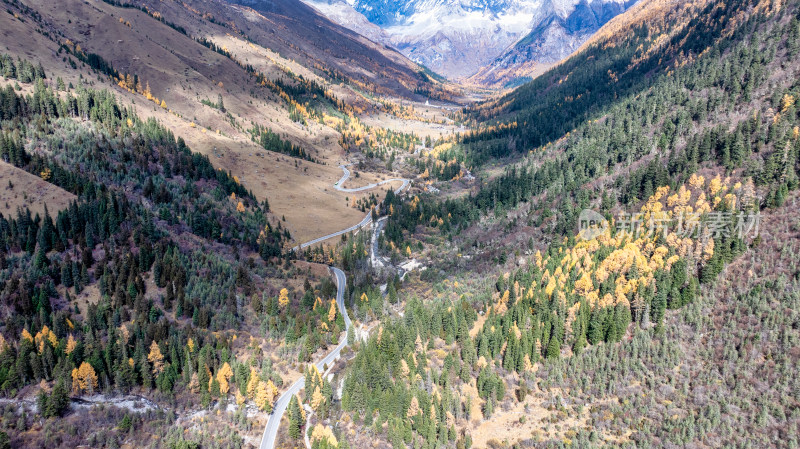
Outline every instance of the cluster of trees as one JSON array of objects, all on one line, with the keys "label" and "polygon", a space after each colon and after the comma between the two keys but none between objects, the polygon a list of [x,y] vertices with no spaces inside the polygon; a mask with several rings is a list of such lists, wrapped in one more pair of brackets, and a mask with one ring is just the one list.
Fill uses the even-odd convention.
[{"label": "cluster of trees", "polygon": [[[664,331],[663,321],[667,309],[691,309],[693,326],[704,320],[694,313],[701,284],[711,284],[726,264],[744,251],[749,243],[728,232],[694,235],[691,248],[671,237],[654,235],[650,243],[623,241],[612,232],[613,245],[600,244],[576,258],[574,251],[587,244],[572,238],[580,209],[597,207],[610,219],[619,206],[644,207],[643,214],[672,209],[677,203],[683,211],[749,213],[780,205],[798,185],[800,150],[800,118],[795,100],[800,97],[800,83],[792,77],[770,82],[770,74],[790,64],[800,47],[800,16],[796,5],[766,14],[738,15],[749,8],[748,2],[713,2],[696,13],[705,19],[692,21],[664,48],[631,65],[632,59],[651,44],[647,24],[619,37],[616,46],[594,47],[509,97],[504,110],[490,114],[514,114],[519,126],[492,126],[493,131],[467,136],[459,149],[474,163],[542,147],[462,200],[437,200],[423,196],[404,199],[389,193],[380,212],[389,214],[385,240],[398,246],[420,226],[432,226],[453,237],[481,215],[494,212],[497,217],[524,202],[535,201],[526,224],[542,228],[554,241],[538,262],[498,279],[495,290],[481,299],[488,319],[474,338],[451,338],[450,365],[456,367],[453,378],[476,379],[485,418],[506,395],[508,373],[516,371],[523,380],[532,378],[532,363],[543,362],[542,380],[574,390],[576,397],[587,388],[582,378],[594,368],[608,374],[621,353],[640,353],[660,373],[680,363],[674,350],[680,331]],[[346,377],[343,409],[360,413],[363,425],[378,430],[387,422],[386,438],[398,447],[424,440],[423,444],[449,444],[427,426],[416,436],[417,417],[443,389],[432,388],[431,383],[441,382],[440,372],[419,373],[419,380],[403,376],[408,368],[412,376],[425,358],[408,343],[407,328],[416,320],[413,300],[404,319],[389,322],[360,352]],[[718,410],[678,419],[687,425],[675,434],[676,422],[646,425],[652,431],[676,444],[710,436],[710,422],[718,422]],[[595,373],[591,378],[598,395],[615,393],[619,384]],[[697,56],[681,67],[662,72],[680,51]],[[698,185],[697,171],[724,175]],[[700,185],[684,204],[681,187]],[[579,434],[576,440],[588,446],[597,435]],[[565,354],[587,354],[556,363]],[[586,187],[601,178],[606,178],[601,187]],[[677,208],[668,220],[673,227],[677,222]],[[652,337],[659,340],[657,347],[645,346]],[[670,15],[669,27],[682,20]],[[767,91],[764,103],[753,98]],[[758,416],[765,427],[771,416]],[[734,428],[726,428],[726,435],[736,435]],[[757,441],[735,436],[732,441]],[[413,366],[403,355],[413,354]],[[517,393],[529,387],[524,380]],[[655,361],[664,354],[666,362]]]},{"label": "cluster of trees", "polygon": [[[383,434],[385,425],[388,440],[397,448],[412,446],[432,448],[464,443],[468,436],[456,432],[455,419],[470,417],[472,397],[458,393],[456,386],[471,379],[477,374],[470,359],[470,348],[475,361],[469,330],[478,316],[470,303],[428,305],[418,300],[408,300],[403,319],[386,321],[360,349],[345,377],[342,398],[342,409],[353,412],[363,425]],[[428,353],[438,339],[444,340],[444,344],[461,346],[461,351],[451,351],[444,357],[443,366],[439,369],[432,365]]]},{"label": "cluster of trees", "polygon": [[107,61],[98,54],[84,51],[79,44],[75,44],[68,40],[61,44],[58,51],[59,55],[63,51],[79,60],[95,71],[110,78],[115,79],[119,78],[120,76],[118,72],[111,63]]},{"label": "cluster of trees", "polygon": [[375,192],[371,192],[369,195],[361,198],[351,198],[351,206],[363,212],[371,211],[377,206],[379,202],[377,194]]},{"label": "cluster of trees", "polygon": [[24,83],[31,83],[37,80],[45,78],[45,72],[41,64],[35,65],[29,61],[18,58],[14,61],[13,57],[7,54],[0,54],[0,75],[7,79],[14,79]]},{"label": "cluster of trees", "polygon": [[412,152],[420,140],[415,134],[396,131],[386,128],[371,127],[363,124],[356,116],[345,115],[343,120],[336,122],[335,129],[341,133],[340,146],[348,151],[360,151],[368,158],[376,158],[384,161],[390,157],[391,161],[387,167],[391,171],[394,160],[396,150],[407,152]]},{"label": "cluster of trees", "polygon": [[291,346],[299,349],[297,357],[298,362],[310,362],[314,353],[320,348],[326,348],[331,344],[335,344],[345,328],[344,319],[338,311],[334,299],[336,295],[336,286],[330,278],[325,278],[315,287],[307,280],[302,291],[291,291],[286,288],[281,289],[276,296],[251,294],[251,306],[268,335],[276,339],[281,339]]},{"label": "cluster of trees", "polygon": [[311,162],[316,162],[315,158],[307,153],[302,147],[297,146],[286,140],[284,140],[270,129],[261,125],[254,124],[253,128],[249,130],[252,140],[260,145],[267,150],[310,161]]},{"label": "cluster of trees", "polygon": [[[268,361],[239,360],[232,354],[236,336],[229,332],[249,320],[241,298],[269,293],[265,280],[276,269],[267,262],[281,261],[285,230],[271,228],[267,202],[261,203],[230,174],[213,167],[207,157],[193,154],[184,142],[154,120],[141,121],[130,109],[120,107],[111,94],[78,87],[74,93],[58,96],[39,78],[34,81],[33,93],[22,97],[11,89],[0,90],[0,144],[3,159],[78,196],[54,216],[47,207],[42,216],[20,208],[13,217],[0,215],[0,302],[3,306],[0,342],[0,393],[11,397],[27,385],[40,384],[39,407],[44,417],[58,416],[68,410],[69,396],[105,391],[128,392],[132,390],[169,397],[182,396],[206,405],[233,395],[239,401],[252,400],[267,410],[281,381]],[[81,308],[75,299],[91,286],[93,300]],[[266,261],[239,258],[241,252],[260,252]],[[25,148],[45,148],[45,152],[29,152]]]},{"label": "cluster of trees", "polygon": [[[753,15],[729,37],[711,46],[706,53],[692,62],[668,73],[631,79],[643,91],[633,90],[598,111],[604,114],[603,120],[584,121],[556,144],[521,142],[518,137],[507,133],[537,131],[544,125],[538,119],[519,126],[493,126],[503,138],[468,137],[461,145],[468,161],[478,163],[482,151],[476,146],[510,142],[518,149],[527,152],[537,145],[544,145],[531,156],[483,185],[479,191],[460,201],[431,201],[423,197],[415,206],[398,204],[397,198],[388,198],[395,211],[387,227],[387,236],[396,243],[402,243],[402,231],[413,232],[417,225],[426,225],[432,216],[444,219],[441,229],[453,235],[483,214],[493,210],[497,216],[525,201],[537,200],[538,217],[531,217],[530,224],[538,226],[548,217],[556,215],[553,235],[568,235],[573,232],[579,211],[598,202],[603,211],[609,211],[618,203],[631,206],[652,195],[659,186],[678,187],[704,165],[730,170],[741,170],[765,190],[763,206],[776,206],[797,183],[794,168],[800,149],[794,129],[798,121],[796,98],[800,98],[800,85],[795,81],[769,91],[768,105],[759,105],[754,113],[738,121],[734,130],[720,120],[751,104],[753,92],[765,89],[770,68],[795,56],[800,45],[799,18],[783,11],[790,18],[784,23],[773,24],[769,16]],[[721,4],[723,17],[732,17],[743,5],[736,2]],[[599,188],[585,189],[586,184],[606,176],[613,180]],[[603,53],[602,59],[626,58],[615,54],[618,45]],[[510,103],[516,108],[534,107],[519,99]],[[533,92],[547,76],[523,88]],[[593,55],[602,49],[593,49],[585,57],[595,62]],[[640,161],[645,161],[630,173],[625,169]],[[623,46],[635,48],[639,45],[625,41]],[[702,33],[696,38],[703,42],[708,36]],[[553,89],[544,89],[540,95],[548,95]],[[508,156],[505,148],[496,157]],[[638,43],[638,34],[629,38]]]}]

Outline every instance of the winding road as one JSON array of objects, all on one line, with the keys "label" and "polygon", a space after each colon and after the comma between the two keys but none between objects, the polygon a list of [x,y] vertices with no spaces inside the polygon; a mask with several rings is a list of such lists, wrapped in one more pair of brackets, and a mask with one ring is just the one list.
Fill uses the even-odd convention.
[{"label": "winding road", "polygon": [[403,182],[402,186],[395,190],[395,194],[400,192],[410,185],[410,180],[403,178],[392,178],[357,188],[346,188],[342,187],[349,177],[351,173],[347,168],[350,164],[343,165],[340,166],[344,173],[341,179],[334,184],[334,188],[339,191],[350,193],[354,193],[367,190],[396,181]]},{"label": "winding road", "polygon": [[[296,395],[304,386],[305,376],[302,376],[283,393],[275,403],[264,430],[261,441],[260,449],[274,449],[277,435],[281,419],[290,402],[292,396]],[[336,302],[345,323],[345,333],[340,339],[339,344],[326,356],[315,364],[319,371],[323,373],[326,366],[332,366],[333,362],[338,359],[342,350],[347,344],[347,332],[352,324],[344,303],[344,295],[347,283],[345,273],[338,268],[331,266],[329,268],[335,278],[337,286]],[[395,178],[353,189],[346,189],[341,186],[351,175],[346,165],[340,165],[344,173],[343,177],[333,186],[338,190],[345,192],[358,192],[372,189],[381,185],[396,181],[402,181],[403,185],[394,191],[399,193],[410,185],[411,180],[400,178]],[[297,246],[294,250],[302,249],[328,239],[360,228],[368,224],[373,220],[370,212],[358,225],[324,236]]]},{"label": "winding road", "polygon": [[[292,396],[296,395],[304,386],[305,377],[304,376],[299,379],[285,392],[281,395],[274,405],[273,411],[265,428],[260,447],[262,449],[274,449],[275,441],[282,416],[288,406]],[[344,303],[344,293],[346,286],[346,278],[343,271],[334,267],[329,267],[335,277],[337,286],[337,294],[336,299],[337,305],[344,319],[346,330],[351,326],[351,321],[347,313]],[[315,364],[317,368],[321,373],[325,371],[325,366],[331,366],[334,361],[338,358],[342,350],[347,344],[347,334],[345,333],[340,339],[339,343],[334,350],[321,360]]]},{"label": "winding road", "polygon": [[[345,174],[334,184],[334,188],[339,191],[350,193],[355,193],[372,189],[390,183],[399,181],[403,184],[394,191],[396,195],[410,186],[411,180],[403,178],[392,178],[357,188],[345,188],[341,186],[349,179],[351,173],[347,167],[352,164],[343,165],[339,165]],[[329,234],[301,244],[292,248],[295,252],[329,239],[335,237],[357,230],[371,223],[372,219],[371,212],[368,212],[364,218],[357,224],[345,229]]]}]

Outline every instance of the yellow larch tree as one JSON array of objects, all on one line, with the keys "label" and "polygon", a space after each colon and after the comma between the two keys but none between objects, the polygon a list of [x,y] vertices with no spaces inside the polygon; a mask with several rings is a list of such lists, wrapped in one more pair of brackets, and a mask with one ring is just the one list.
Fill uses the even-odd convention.
[{"label": "yellow larch tree", "polygon": [[65,351],[67,355],[71,354],[76,348],[77,346],[77,342],[71,333],[68,337],[66,346]]},{"label": "yellow larch tree", "polygon": [[338,442],[333,433],[332,429],[319,423],[317,423],[312,431],[311,439],[312,443],[317,442],[327,441],[329,447],[338,447]]},{"label": "yellow larch tree", "polygon": [[259,382],[258,374],[255,368],[251,366],[250,373],[248,383],[246,389],[247,398],[254,399]]},{"label": "yellow larch tree", "polygon": [[416,396],[413,396],[410,403],[406,416],[408,417],[406,418],[412,418],[416,416],[421,413],[421,409],[419,405],[419,402]]},{"label": "yellow larch tree", "polygon": [[246,399],[245,396],[242,395],[238,389],[236,389],[235,392],[235,401],[237,405],[243,405]]},{"label": "yellow larch tree", "polygon": [[153,373],[157,375],[161,373],[164,369],[163,356],[157,343],[154,340],[151,344],[150,351],[148,355],[148,361],[153,364]]},{"label": "yellow larch tree", "polygon": [[277,388],[270,378],[266,383],[266,395],[268,402],[269,400],[270,405],[272,405],[277,397],[278,392]]},{"label": "yellow larch tree", "polygon": [[316,386],[311,398],[311,402],[310,404],[312,408],[315,412],[324,401],[324,398],[320,390],[319,386]]},{"label": "yellow larch tree", "polygon": [[72,372],[73,388],[74,394],[79,394],[82,392],[86,392],[90,394],[93,394],[98,385],[98,378],[94,369],[91,365],[83,361],[79,368],[75,368]]},{"label": "yellow larch tree", "polygon": [[233,372],[228,362],[225,362],[220,368],[217,373],[217,380],[220,386],[220,391],[222,394],[226,394],[230,391],[229,379],[233,376]]},{"label": "yellow larch tree", "polygon": [[280,290],[279,297],[278,299],[280,307],[284,308],[289,304],[288,289],[284,288]]},{"label": "yellow larch tree", "polygon": [[336,303],[333,299],[331,303],[328,313],[328,321],[332,323],[334,322],[336,315]]},{"label": "yellow larch tree", "polygon": [[267,386],[265,382],[259,381],[256,389],[254,401],[258,408],[264,411],[271,409],[271,403],[268,399],[267,392]]},{"label": "yellow larch tree", "polygon": [[409,366],[408,365],[405,359],[401,359],[400,368],[401,373],[403,377],[403,378],[407,378],[410,372]]}]

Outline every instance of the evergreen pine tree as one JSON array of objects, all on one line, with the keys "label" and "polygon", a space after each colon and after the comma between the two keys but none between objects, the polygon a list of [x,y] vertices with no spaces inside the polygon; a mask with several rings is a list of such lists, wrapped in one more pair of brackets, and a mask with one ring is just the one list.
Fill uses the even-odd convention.
[{"label": "evergreen pine tree", "polygon": [[302,414],[300,409],[300,405],[296,395],[291,398],[289,406],[289,436],[294,439],[298,439],[301,435],[301,429],[304,423],[302,421]]}]

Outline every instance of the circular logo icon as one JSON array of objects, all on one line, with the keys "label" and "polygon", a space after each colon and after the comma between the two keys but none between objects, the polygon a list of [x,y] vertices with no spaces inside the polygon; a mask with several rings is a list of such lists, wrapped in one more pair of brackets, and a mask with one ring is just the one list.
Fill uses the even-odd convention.
[{"label": "circular logo icon", "polygon": [[592,210],[585,209],[579,214],[578,227],[579,227],[578,236],[585,240],[590,240],[603,234],[608,229],[609,223],[602,214]]}]

